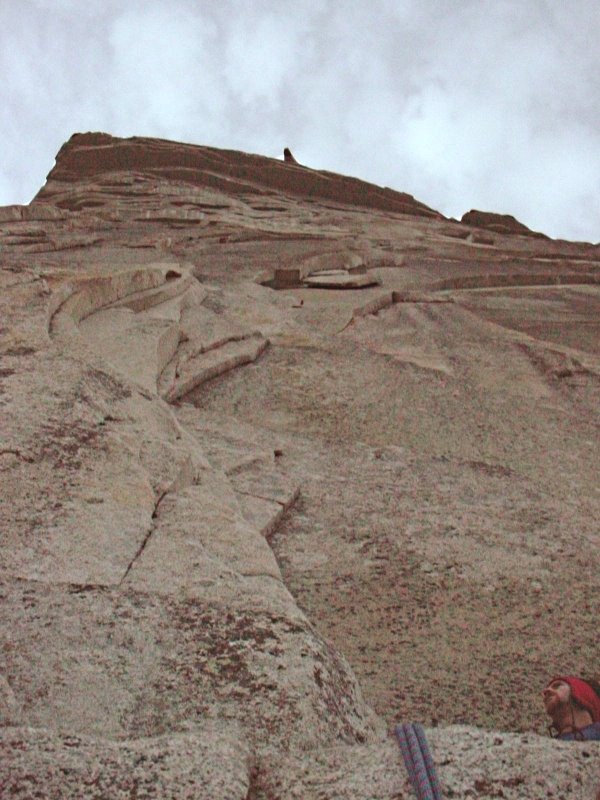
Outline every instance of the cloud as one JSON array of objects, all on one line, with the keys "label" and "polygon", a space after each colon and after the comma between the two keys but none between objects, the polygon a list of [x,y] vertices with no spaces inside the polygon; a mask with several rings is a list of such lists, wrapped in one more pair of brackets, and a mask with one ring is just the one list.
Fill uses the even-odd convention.
[{"label": "cloud", "polygon": [[108,39],[110,45],[106,60],[108,82],[115,92],[108,103],[115,130],[125,135],[134,135],[150,131],[175,138],[188,135],[195,128],[196,137],[213,139],[219,135],[227,100],[214,56],[217,45],[217,29],[214,23],[184,7],[175,15],[166,6],[153,8],[146,6],[123,13],[111,23]]},{"label": "cloud", "polygon": [[407,191],[440,211],[457,216],[472,207],[509,213],[550,234],[598,241],[600,233],[600,54],[595,41],[600,22],[600,7],[595,0],[492,0],[375,0],[368,5],[360,0],[301,0],[284,4],[271,0],[224,0],[216,5],[188,0],[106,0],[101,4],[83,4],[76,0],[31,0],[0,5],[0,66],[4,77],[0,110],[0,203],[25,202],[39,189],[60,145],[75,131],[102,130],[118,135],[148,135],[277,155],[287,144],[301,161]]}]

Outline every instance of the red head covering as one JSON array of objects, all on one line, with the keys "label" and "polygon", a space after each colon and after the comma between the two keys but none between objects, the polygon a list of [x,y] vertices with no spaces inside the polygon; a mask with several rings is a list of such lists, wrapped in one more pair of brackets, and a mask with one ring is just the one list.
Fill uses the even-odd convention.
[{"label": "red head covering", "polygon": [[600,698],[593,688],[586,681],[574,676],[555,676],[549,683],[558,680],[565,682],[571,687],[571,697],[575,700],[591,714],[593,723],[600,721]]}]

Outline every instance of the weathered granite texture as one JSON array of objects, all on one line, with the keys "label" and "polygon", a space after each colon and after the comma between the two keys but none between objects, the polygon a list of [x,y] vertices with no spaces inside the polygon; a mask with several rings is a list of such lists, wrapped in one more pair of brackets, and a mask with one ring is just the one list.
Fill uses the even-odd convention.
[{"label": "weathered granite texture", "polygon": [[[163,141],[80,133],[63,146],[45,186],[29,206],[0,208],[0,631],[0,794],[4,797],[101,798],[409,798],[410,789],[391,730],[393,722],[412,718],[424,721],[447,798],[593,798],[600,785],[600,744],[563,744],[548,740],[536,695],[549,672],[593,670],[597,663],[598,534],[599,248],[494,230],[493,241],[479,242],[472,225],[454,224],[405,194],[284,161]],[[277,272],[320,276],[318,286],[270,289]]]}]

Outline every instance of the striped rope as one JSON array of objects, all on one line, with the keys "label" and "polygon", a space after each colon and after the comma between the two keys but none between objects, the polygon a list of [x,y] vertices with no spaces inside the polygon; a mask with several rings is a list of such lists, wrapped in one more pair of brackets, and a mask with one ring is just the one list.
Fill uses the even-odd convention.
[{"label": "striped rope", "polygon": [[395,732],[413,789],[418,800],[443,800],[440,786],[422,725],[415,723],[407,723],[396,726]]}]

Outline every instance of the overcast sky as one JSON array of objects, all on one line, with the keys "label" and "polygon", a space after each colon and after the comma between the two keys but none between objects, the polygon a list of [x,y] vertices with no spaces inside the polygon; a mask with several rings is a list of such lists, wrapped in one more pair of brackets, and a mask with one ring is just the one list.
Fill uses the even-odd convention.
[{"label": "overcast sky", "polygon": [[0,0],[0,204],[27,203],[42,185],[60,146],[73,132],[104,131],[119,136],[146,135],[276,156],[288,145],[298,161],[406,191],[445,214],[458,217],[471,208],[510,213],[533,228],[559,237],[600,241],[600,0],[175,0]]}]

